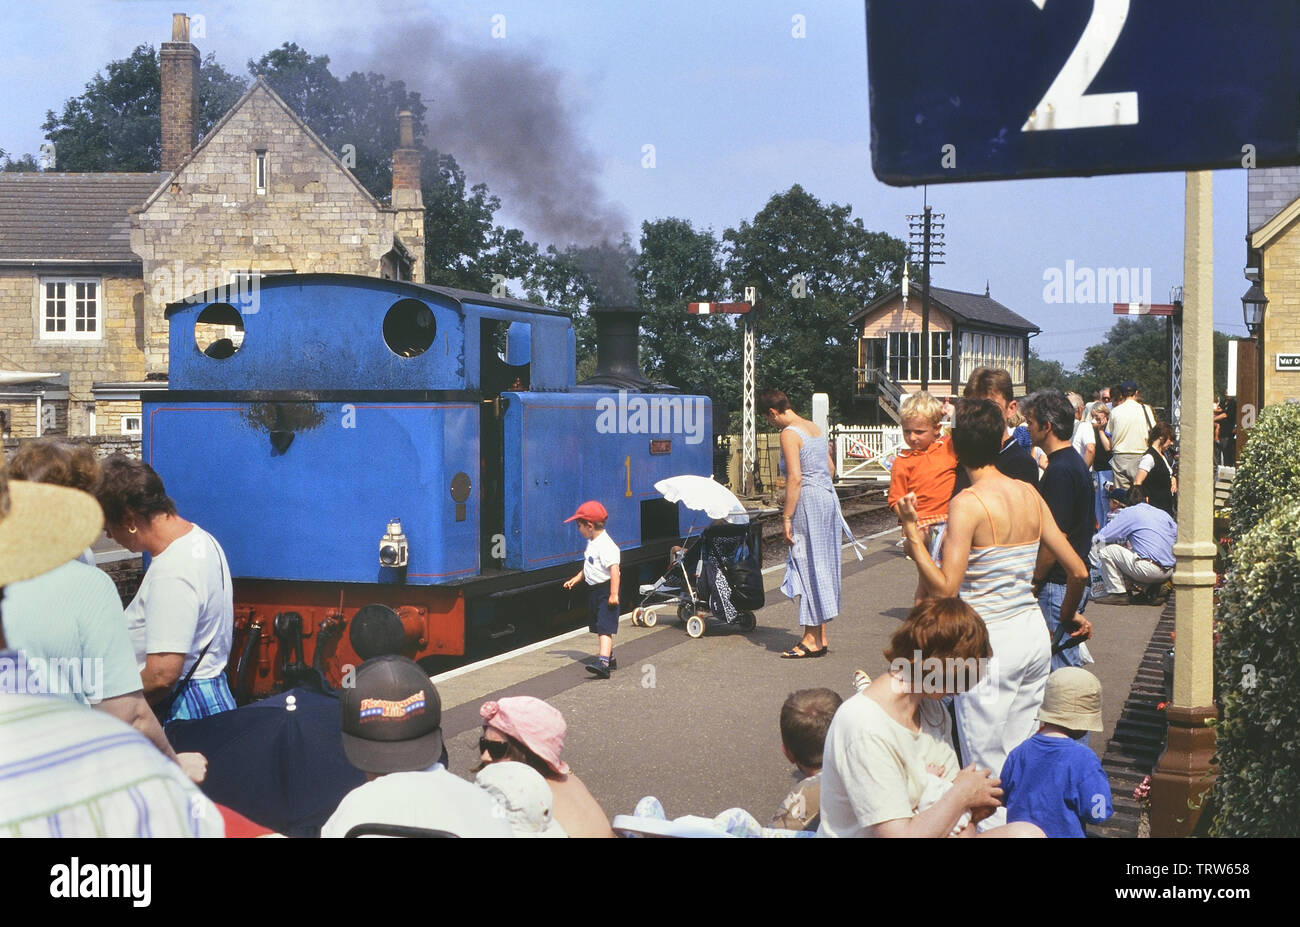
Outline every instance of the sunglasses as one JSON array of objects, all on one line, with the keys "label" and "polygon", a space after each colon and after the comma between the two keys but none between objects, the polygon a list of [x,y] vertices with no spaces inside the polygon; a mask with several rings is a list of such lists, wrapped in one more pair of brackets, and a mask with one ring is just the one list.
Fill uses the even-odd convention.
[{"label": "sunglasses", "polygon": [[480,753],[486,752],[492,760],[499,761],[503,759],[507,752],[509,745],[506,741],[489,740],[484,736],[480,736],[479,743],[479,747]]}]

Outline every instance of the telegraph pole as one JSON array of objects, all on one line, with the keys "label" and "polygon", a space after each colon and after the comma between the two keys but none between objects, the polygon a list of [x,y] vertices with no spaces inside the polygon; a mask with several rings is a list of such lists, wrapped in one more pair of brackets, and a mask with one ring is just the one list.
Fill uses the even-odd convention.
[{"label": "telegraph pole", "polygon": [[934,214],[931,207],[925,204],[923,214],[908,215],[909,229],[909,253],[913,263],[920,263],[923,269],[922,294],[922,327],[920,341],[921,390],[928,391],[930,368],[930,351],[929,320],[931,264],[944,264],[941,259],[944,255],[944,214]]}]

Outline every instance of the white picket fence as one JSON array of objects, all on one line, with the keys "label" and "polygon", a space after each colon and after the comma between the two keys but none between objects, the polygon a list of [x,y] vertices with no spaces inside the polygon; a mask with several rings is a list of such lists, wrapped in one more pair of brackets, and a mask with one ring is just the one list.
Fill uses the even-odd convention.
[{"label": "white picket fence", "polygon": [[899,451],[905,448],[901,427],[897,425],[850,427],[837,426],[831,430],[835,441],[835,456],[837,472],[842,480],[887,480],[894,459]]}]

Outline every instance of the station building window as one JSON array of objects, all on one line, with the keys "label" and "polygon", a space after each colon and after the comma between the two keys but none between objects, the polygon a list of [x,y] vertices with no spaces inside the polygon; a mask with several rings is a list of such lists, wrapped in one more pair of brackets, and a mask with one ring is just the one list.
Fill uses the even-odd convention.
[{"label": "station building window", "polygon": [[42,339],[70,339],[101,340],[100,280],[96,279],[75,278],[47,279],[41,280],[41,317],[40,334]]}]

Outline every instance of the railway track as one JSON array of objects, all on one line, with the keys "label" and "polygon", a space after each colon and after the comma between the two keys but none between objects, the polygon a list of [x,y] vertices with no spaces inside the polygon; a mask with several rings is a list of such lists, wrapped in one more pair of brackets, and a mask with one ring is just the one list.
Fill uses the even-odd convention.
[{"label": "railway track", "polygon": [[[886,504],[887,484],[870,483],[840,485],[836,487],[844,517],[853,532],[858,538],[885,530],[897,524],[896,517]],[[783,537],[780,506],[784,496],[777,496],[768,500],[752,500],[751,505],[761,504],[776,511],[756,517],[762,530],[764,567],[784,562],[787,550]]]}]

